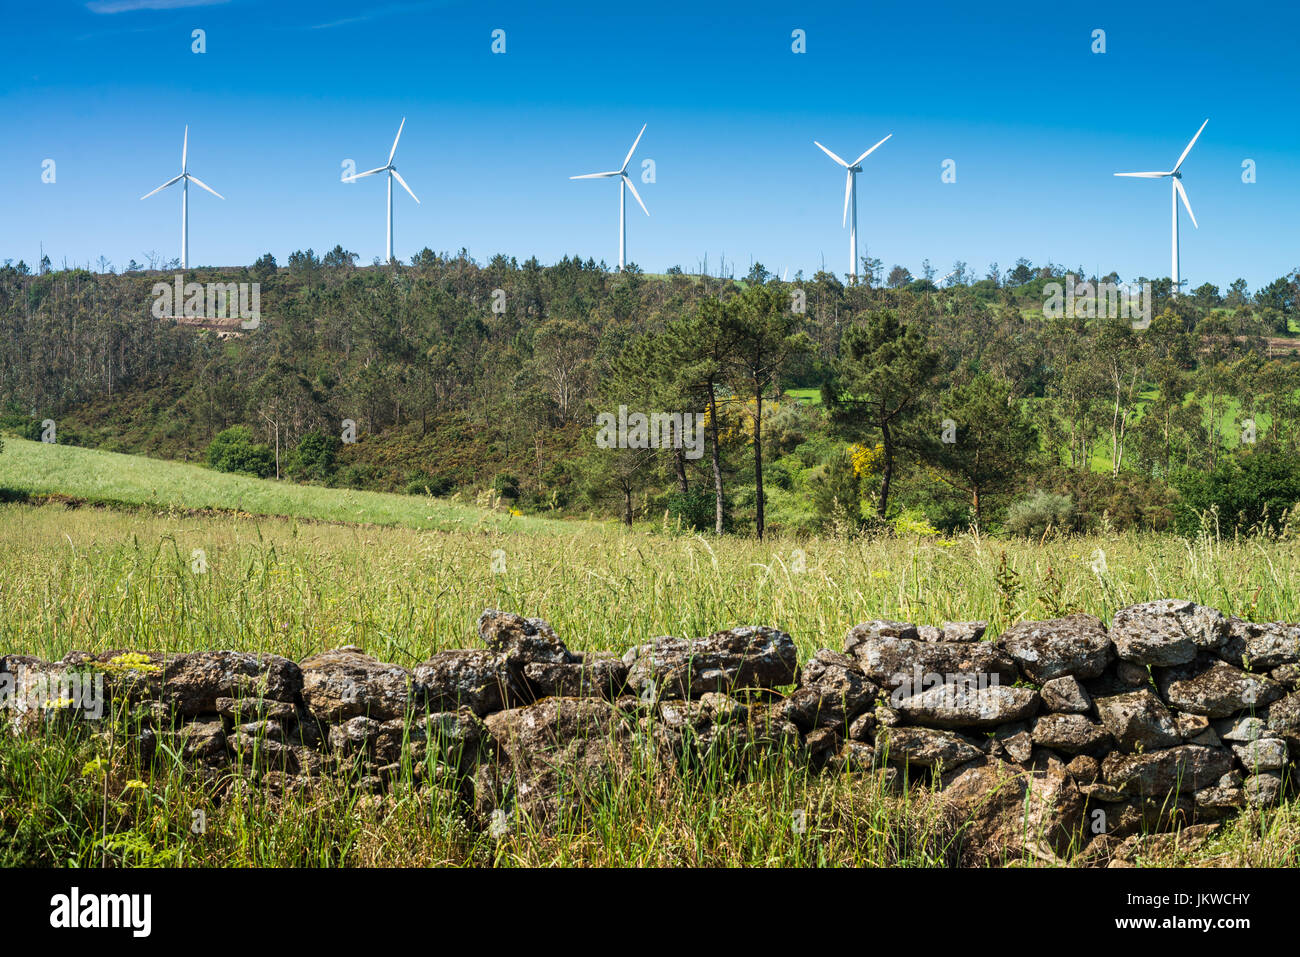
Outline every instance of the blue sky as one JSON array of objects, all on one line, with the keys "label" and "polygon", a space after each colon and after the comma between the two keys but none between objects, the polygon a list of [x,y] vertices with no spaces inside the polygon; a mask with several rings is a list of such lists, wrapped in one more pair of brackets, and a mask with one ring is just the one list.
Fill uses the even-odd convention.
[{"label": "blue sky", "polygon": [[[657,182],[638,185],[652,216],[629,205],[629,259],[649,271],[733,261],[740,275],[756,260],[775,271],[847,270],[847,231],[840,226],[844,174],[812,144],[815,138],[850,159],[889,132],[894,137],[866,160],[859,181],[859,250],[917,271],[927,256],[943,276],[959,258],[982,273],[993,260],[1006,269],[1018,256],[1119,273],[1123,279],[1169,275],[1169,192],[1167,183],[1114,178],[1113,171],[1168,169],[1204,118],[1211,121],[1182,171],[1200,229],[1181,219],[1183,278],[1225,286],[1240,275],[1253,289],[1300,265],[1295,226],[1300,208],[1300,127],[1296,123],[1298,6],[1266,3],[1209,11],[1186,5],[1115,3],[858,3],[633,4],[248,2],[185,3],[178,0],[53,1],[9,6],[0,46],[0,257],[36,262],[41,244],[56,264],[179,256],[179,191],[138,198],[179,171],[182,128],[189,123],[191,170],[227,199],[191,190],[191,262],[244,265],[269,249],[282,263],[294,249],[342,244],[368,261],[384,253],[384,178],[339,183],[345,158],[364,169],[383,164],[400,119],[408,118],[396,164],[423,202],[396,193],[396,255],[405,260],[421,248],[554,261],[567,253],[617,263],[617,187],[613,181],[569,181],[569,175],[616,168],[643,122],[649,124],[635,160],[654,159]],[[206,30],[207,53],[191,53],[191,30]],[[494,28],[506,30],[506,54],[489,52]],[[790,52],[793,29],[806,30],[807,53]],[[1106,54],[1091,53],[1093,29],[1106,30]],[[56,161],[56,183],[40,182],[44,159]],[[944,159],[956,161],[956,183],[940,182]],[[1241,163],[1256,162],[1257,183],[1243,184]]]}]

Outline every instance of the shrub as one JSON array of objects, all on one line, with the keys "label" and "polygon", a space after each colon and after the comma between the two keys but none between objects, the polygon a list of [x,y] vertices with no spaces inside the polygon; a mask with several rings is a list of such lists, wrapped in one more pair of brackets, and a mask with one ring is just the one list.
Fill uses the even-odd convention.
[{"label": "shrub", "polygon": [[716,516],[716,500],[714,490],[702,484],[698,484],[684,493],[679,490],[669,493],[666,500],[667,507],[671,520],[680,519],[682,526],[694,530],[711,530],[715,528]]},{"label": "shrub", "polygon": [[1176,492],[1159,479],[1133,472],[1122,472],[1118,475],[1058,467],[1046,471],[1039,479],[1038,486],[1048,491],[1071,497],[1074,508],[1074,526],[1079,531],[1145,529],[1158,531],[1167,529],[1174,518],[1173,504],[1177,497]]},{"label": "shrub", "polygon": [[337,455],[342,443],[336,437],[314,429],[304,434],[289,459],[287,472],[297,478],[318,481],[328,481],[337,470]]},{"label": "shrub", "polygon": [[437,497],[446,496],[455,489],[456,483],[453,477],[445,473],[432,474],[420,471],[409,473],[406,488],[406,494],[419,495],[431,495]]},{"label": "shrub", "polygon": [[518,499],[520,495],[520,482],[517,476],[506,472],[500,472],[493,478],[492,489],[503,497],[511,499]]},{"label": "shrub", "polygon": [[1279,527],[1285,513],[1300,501],[1300,462],[1280,451],[1264,450],[1241,453],[1225,459],[1211,472],[1185,470],[1175,482],[1182,498],[1176,509],[1177,530],[1185,534],[1196,534],[1200,526],[1202,514],[1216,508],[1220,527],[1223,531],[1260,526],[1275,530]]},{"label": "shrub", "polygon": [[1070,496],[1057,494],[1037,488],[1026,497],[1012,504],[1008,510],[1006,524],[1008,530],[1017,535],[1041,536],[1049,527],[1068,529],[1074,526],[1074,506]]},{"label": "shrub", "polygon": [[861,480],[846,450],[842,450],[837,454],[832,455],[809,480],[809,487],[816,512],[825,525],[846,525],[855,529],[862,525]]},{"label": "shrub", "polygon": [[265,444],[255,442],[252,430],[246,426],[235,426],[220,432],[208,446],[206,458],[209,466],[219,471],[249,475],[264,478],[274,473],[275,463],[273,451]]}]

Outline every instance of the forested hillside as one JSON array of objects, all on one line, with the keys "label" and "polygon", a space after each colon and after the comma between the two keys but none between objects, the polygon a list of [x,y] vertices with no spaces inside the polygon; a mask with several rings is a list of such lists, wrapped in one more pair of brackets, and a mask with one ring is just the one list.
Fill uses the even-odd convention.
[{"label": "forested hillside", "polygon": [[[962,265],[945,287],[867,262],[872,283],[848,287],[828,272],[781,282],[756,265],[745,279],[611,272],[601,264],[566,259],[552,266],[421,253],[409,263],[360,268],[338,247],[326,256],[297,252],[281,267],[268,255],[250,267],[189,270],[186,282],[260,283],[259,326],[231,337],[154,317],[154,285],[175,280],[171,271],[31,271],[22,264],[0,267],[0,389],[5,427],[36,439],[51,420],[59,442],[212,464],[216,468],[359,488],[474,498],[525,512],[582,513],[739,532],[824,527],[1003,528],[1028,534],[1086,526],[1193,527],[1216,505],[1221,523],[1271,524],[1299,498],[1300,366],[1289,338],[1296,313],[1296,273],[1252,294],[1240,280],[1223,293],[1208,285],[1175,300],[1155,281],[1150,326],[1136,329],[1128,318],[1044,317],[1048,283],[1062,282],[1066,269],[1026,263],[977,281]],[[707,441],[701,450],[598,446],[596,416],[623,407],[642,412],[701,413]]]}]

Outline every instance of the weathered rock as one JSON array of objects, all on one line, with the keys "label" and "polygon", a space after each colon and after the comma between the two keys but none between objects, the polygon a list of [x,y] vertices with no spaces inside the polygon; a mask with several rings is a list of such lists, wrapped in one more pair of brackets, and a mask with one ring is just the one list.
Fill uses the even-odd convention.
[{"label": "weathered rock", "polygon": [[1082,829],[1084,803],[1079,790],[1060,762],[1048,761],[1043,769],[1027,771],[1002,762],[994,761],[962,771],[942,791],[939,799],[960,829],[958,839],[964,864],[997,865],[1026,859],[1055,862],[1060,855],[1066,854]]},{"label": "weathered rock", "polygon": [[216,713],[234,723],[243,723],[251,721],[269,719],[288,724],[296,720],[297,709],[293,702],[262,698],[249,698],[237,699],[223,696],[215,699],[214,706]]},{"label": "weathered rock", "polygon": [[487,729],[513,778],[516,804],[521,811],[547,819],[568,808],[578,809],[591,788],[633,765],[632,731],[612,705],[602,699],[549,697],[529,706],[497,712],[486,718]]},{"label": "weathered rock", "polygon": [[502,709],[508,704],[519,704],[524,696],[511,676],[510,669],[504,656],[491,650],[446,650],[437,653],[414,668],[413,677],[420,698],[432,712],[446,712],[465,707],[480,717]]},{"label": "weathered rock", "polygon": [[1084,714],[1091,710],[1092,704],[1091,698],[1079,680],[1072,676],[1063,676],[1048,681],[1043,684],[1041,691],[1044,709],[1053,712]]},{"label": "weathered rock", "polygon": [[1064,618],[1035,622],[1022,622],[1011,627],[1001,637],[1000,642],[1028,678],[1039,683],[1068,675],[1086,679],[1099,676],[1114,657],[1113,645],[1100,620],[1092,615],[1077,613]]},{"label": "weathered rock", "polygon": [[328,738],[331,748],[345,757],[359,752],[373,757],[373,746],[383,726],[381,722],[362,714],[330,727]]},{"label": "weathered rock", "polygon": [[952,642],[973,642],[981,640],[987,628],[987,621],[944,622],[941,629],[942,640]]},{"label": "weathered rock", "polygon": [[925,642],[936,642],[944,640],[944,634],[942,628],[938,626],[928,625],[921,625],[916,626],[917,634],[917,640]]},{"label": "weathered rock", "polygon": [[783,716],[775,706],[764,704],[755,704],[747,707],[747,722],[744,729],[744,740],[749,746],[780,752],[794,751],[801,746],[801,734],[798,726]]},{"label": "weathered rock", "polygon": [[1248,743],[1234,745],[1232,749],[1243,766],[1249,771],[1253,772],[1282,770],[1288,762],[1288,747],[1286,741],[1279,738],[1261,738]]},{"label": "weathered rock", "polygon": [[603,697],[613,701],[621,695],[626,685],[628,668],[620,657],[589,656],[578,662],[566,663],[530,662],[523,666],[523,675],[534,697],[539,698],[551,696],[572,697]]},{"label": "weathered rock", "polygon": [[1289,664],[1276,667],[1269,673],[1272,678],[1290,691],[1300,690],[1300,664]]},{"label": "weathered rock", "polygon": [[1125,661],[1118,661],[1116,668],[1116,677],[1122,685],[1132,688],[1136,688],[1149,685],[1151,677],[1147,666]]},{"label": "weathered rock", "polygon": [[1034,743],[1027,726],[1022,722],[1015,722],[996,729],[993,738],[989,740],[988,753],[990,757],[997,757],[1019,764],[1028,764],[1033,756]]},{"label": "weathered rock", "polygon": [[659,704],[659,717],[663,726],[675,732],[691,730],[702,732],[712,724],[712,709],[701,700],[685,699],[669,699]]},{"label": "weathered rock", "polygon": [[878,754],[891,763],[915,765],[930,768],[936,767],[953,768],[981,757],[982,753],[978,747],[965,738],[953,732],[922,728],[897,727],[888,729],[881,729],[877,732],[876,749]]},{"label": "weathered rock", "polygon": [[1260,708],[1283,696],[1286,691],[1266,676],[1249,674],[1216,658],[1201,655],[1191,664],[1158,670],[1157,684],[1164,700],[1181,711],[1218,718],[1254,708]]},{"label": "weathered rock", "polygon": [[319,770],[321,762],[319,754],[311,749],[298,748],[259,734],[237,730],[227,738],[232,752],[232,759],[240,769],[255,775],[261,775],[271,772],[281,772],[288,775],[313,774]]},{"label": "weathered rock", "polygon": [[1180,745],[1171,748],[1141,754],[1127,755],[1112,752],[1103,762],[1103,775],[1106,782],[1122,789],[1128,794],[1153,799],[1176,791],[1190,793],[1207,787],[1232,769],[1233,757],[1225,751],[1193,745]]},{"label": "weathered rock", "polygon": [[1234,770],[1225,774],[1211,786],[1195,791],[1193,797],[1198,809],[1218,812],[1213,816],[1244,806],[1245,800],[1242,784],[1242,775]]},{"label": "weathered rock", "polygon": [[1271,806],[1277,804],[1281,798],[1283,791],[1283,780],[1281,775],[1273,771],[1263,771],[1247,776],[1242,789],[1246,806],[1257,808]]},{"label": "weathered rock", "polygon": [[1195,802],[1189,797],[1181,795],[1163,795],[1158,798],[1131,796],[1117,802],[1104,802],[1097,807],[1105,816],[1103,820],[1092,819],[1093,810],[1089,810],[1090,824],[1104,826],[1104,833],[1113,838],[1122,838],[1138,833],[1175,830],[1185,828],[1192,823],[1196,812]]},{"label": "weathered rock", "polygon": [[302,697],[310,711],[321,719],[332,723],[363,715],[382,721],[402,716],[416,703],[411,693],[413,682],[411,672],[397,665],[381,662],[356,650],[336,649],[310,657],[301,663]]},{"label": "weathered rock", "polygon": [[1111,734],[1101,725],[1080,714],[1053,713],[1040,716],[1034,723],[1031,734],[1034,744],[1071,755],[1082,753],[1098,753],[1109,748],[1113,741]]},{"label": "weathered rock", "polygon": [[841,735],[832,727],[820,727],[808,733],[804,739],[804,752],[809,765],[815,769],[824,768],[841,750]]},{"label": "weathered rock", "polygon": [[1300,664],[1300,625],[1277,622],[1257,623],[1244,621],[1234,616],[1229,619],[1229,635],[1226,641],[1215,653],[1227,663],[1238,668],[1248,668],[1253,672],[1260,672],[1283,666]]},{"label": "weathered rock", "polygon": [[237,726],[237,732],[255,737],[268,739],[283,742],[286,736],[286,730],[283,723],[279,720],[263,718],[247,722]]},{"label": "weathered rock", "polygon": [[874,740],[874,735],[877,724],[877,719],[875,713],[869,711],[859,716],[852,721],[849,727],[848,736],[851,740],[862,742],[870,742]]},{"label": "weathered rock", "polygon": [[416,716],[411,722],[399,717],[383,723],[374,739],[373,745],[376,762],[396,762],[402,760],[404,754],[409,754],[414,763],[423,762],[431,753],[443,767],[453,770],[468,770],[479,760],[483,746],[488,737],[486,726],[468,707],[456,711],[438,712]]},{"label": "weathered rock", "polygon": [[1271,704],[1267,710],[1267,728],[1276,736],[1284,738],[1295,747],[1300,746],[1300,692],[1295,692]]},{"label": "weathered rock", "polygon": [[1155,834],[1133,834],[1126,838],[1113,854],[1107,867],[1130,867],[1142,861],[1165,861],[1172,855],[1187,855],[1204,845],[1220,825],[1212,823],[1180,827],[1175,833]]},{"label": "weathered rock", "polygon": [[851,652],[872,681],[891,692],[907,684],[911,689],[919,690],[932,683],[928,676],[937,675],[941,681],[966,676],[992,684],[995,676],[999,685],[1014,685],[1019,676],[1015,664],[1006,652],[987,642],[924,642],[897,637],[883,636],[854,642]]},{"label": "weathered rock", "polygon": [[162,696],[181,717],[216,711],[217,698],[244,699],[261,699],[291,703],[304,686],[304,675],[299,665],[282,656],[229,651],[186,653],[175,655],[166,660],[163,676]]},{"label": "weathered rock", "polygon": [[661,698],[695,697],[710,691],[730,692],[748,688],[774,688],[792,683],[796,678],[797,654],[793,640],[786,633],[767,626],[748,626],[718,632],[708,637],[694,640],[663,638],[629,649],[623,660],[628,666],[628,688],[638,695],[652,695]]},{"label": "weathered rock", "polygon": [[198,718],[183,724],[174,733],[173,739],[178,748],[181,759],[187,762],[193,761],[215,766],[224,764],[228,757],[226,747],[227,740],[223,721],[218,718]]},{"label": "weathered rock", "polygon": [[799,687],[790,697],[786,715],[805,732],[817,727],[836,727],[843,733],[854,719],[874,706],[880,689],[868,680],[854,658],[848,655],[822,649],[803,667]]},{"label": "weathered rock", "polygon": [[875,750],[871,745],[854,740],[847,740],[839,753],[827,763],[827,770],[836,773],[862,774],[875,772],[876,768]]},{"label": "weathered rock", "polygon": [[1229,635],[1229,622],[1218,610],[1181,599],[1160,599],[1123,608],[1116,612],[1111,624],[1110,635],[1120,658],[1138,664],[1167,667],[1190,663],[1196,656],[1198,649],[1212,651],[1222,646]]},{"label": "weathered rock", "polygon": [[1096,698],[1095,702],[1100,719],[1122,750],[1129,752],[1153,750],[1178,745],[1182,740],[1171,712],[1148,687],[1129,693]]},{"label": "weathered rock", "polygon": [[913,641],[920,640],[919,630],[914,624],[883,619],[867,621],[854,626],[848,630],[844,639],[843,652],[858,657],[857,648],[866,642],[880,638],[897,638]]},{"label": "weathered rock", "polygon": [[1099,759],[1086,754],[1077,754],[1066,764],[1066,769],[1076,781],[1082,784],[1093,783],[1101,773],[1101,765]]},{"label": "weathered rock", "polygon": [[493,609],[486,609],[478,620],[477,626],[480,637],[489,651],[504,656],[507,661],[520,667],[529,662],[541,662],[559,664],[575,662],[579,659],[570,652],[549,623],[542,618],[525,618],[517,614]]},{"label": "weathered rock", "polygon": [[999,685],[983,687],[949,682],[894,701],[895,708],[906,721],[939,728],[990,728],[1010,722],[1024,720],[1037,712],[1041,701],[1038,692],[1029,688]]},{"label": "weathered rock", "polygon": [[1233,743],[1242,742],[1249,742],[1267,736],[1267,710],[1263,716],[1255,715],[1244,715],[1232,718],[1221,719],[1215,722],[1213,726],[1220,738],[1224,741]]},{"label": "weathered rock", "polygon": [[[128,702],[135,703],[159,699],[162,695],[165,657],[159,652],[139,652],[117,649],[93,655],[78,650],[66,654],[61,663],[66,669],[64,676],[70,676],[72,672],[82,672],[83,679],[102,680],[102,689],[106,702]],[[211,712],[211,706],[199,710]],[[199,711],[188,712],[194,715]]]},{"label": "weathered rock", "polygon": [[1201,735],[1210,729],[1209,719],[1202,715],[1191,714],[1183,712],[1175,712],[1175,724],[1178,734],[1184,741],[1188,741]]}]

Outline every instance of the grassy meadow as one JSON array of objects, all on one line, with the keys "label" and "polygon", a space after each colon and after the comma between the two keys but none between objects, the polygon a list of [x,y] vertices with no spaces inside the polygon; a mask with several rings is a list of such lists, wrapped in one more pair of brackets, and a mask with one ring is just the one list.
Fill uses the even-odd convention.
[{"label": "grassy meadow", "polygon": [[[1043,541],[952,538],[754,540],[511,516],[448,503],[231,478],[194,467],[6,440],[0,475],[9,502],[0,506],[0,651],[58,658],[70,651],[232,649],[274,652],[297,658],[337,645],[355,644],[382,659],[411,666],[438,649],[475,646],[474,620],[486,606],[546,617],[572,649],[620,649],[660,634],[697,636],[742,623],[774,624],[794,635],[803,658],[822,646],[838,649],[846,628],[869,617],[895,617],[923,623],[984,617],[995,635],[1014,620],[1088,611],[1107,619],[1125,604],[1163,596],[1183,596],[1255,619],[1300,619],[1300,547],[1292,538],[1053,537]],[[437,787],[411,768],[381,796],[328,780],[298,793],[245,784],[221,790],[187,772],[175,759],[143,768],[113,743],[115,734],[83,724],[38,740],[5,738],[0,760],[0,864],[221,865],[954,865],[956,829],[938,815],[926,792],[890,793],[869,778],[810,774],[776,758],[738,780],[716,767],[635,773],[595,795],[591,816],[546,829],[520,819],[497,838],[467,816],[453,789]],[[1243,814],[1194,852],[1171,846],[1138,863],[1300,865],[1300,803]],[[347,509],[394,521],[385,525],[346,522]],[[54,491],[100,504],[26,499]],[[808,830],[796,835],[789,824],[795,809],[807,812]],[[196,809],[207,815],[203,834],[190,829]]]}]

